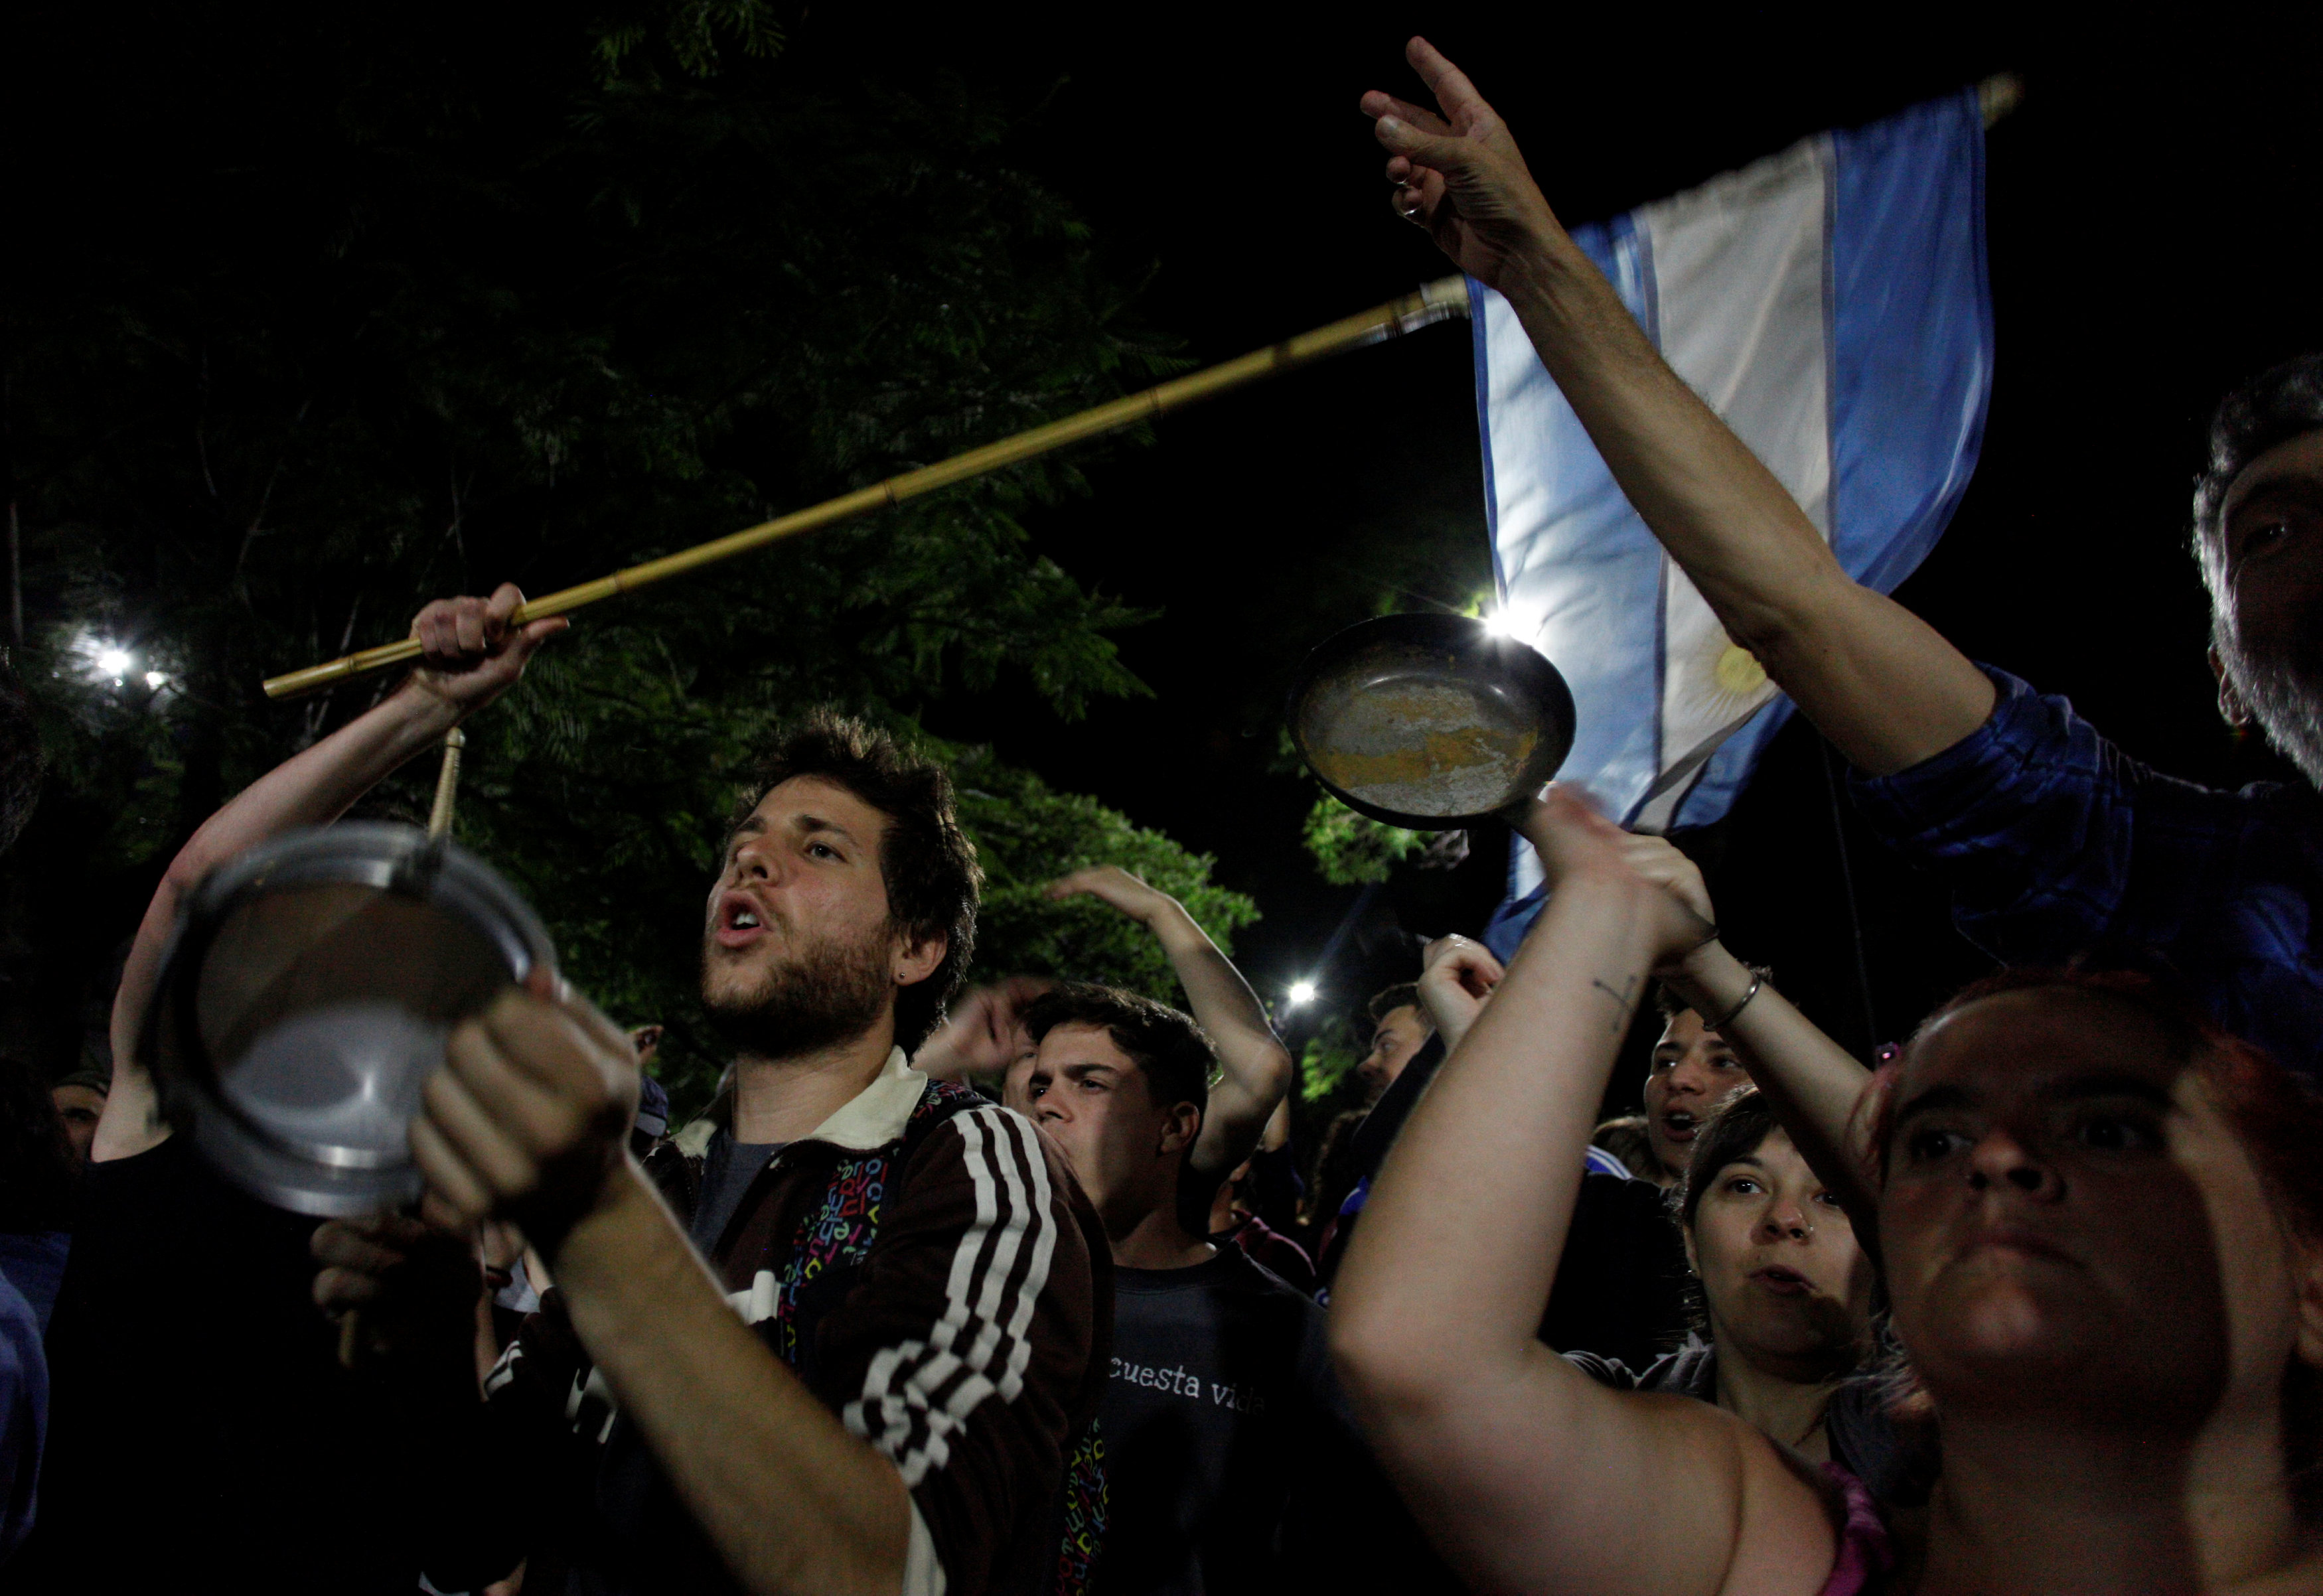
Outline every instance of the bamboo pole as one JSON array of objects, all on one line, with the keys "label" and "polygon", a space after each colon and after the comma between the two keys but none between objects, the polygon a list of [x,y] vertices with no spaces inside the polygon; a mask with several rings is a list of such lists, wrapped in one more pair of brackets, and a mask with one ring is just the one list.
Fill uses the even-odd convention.
[{"label": "bamboo pole", "polygon": [[447,837],[453,823],[464,733],[455,727],[446,733],[443,744],[443,757],[427,834],[432,839]]},{"label": "bamboo pole", "polygon": [[[514,625],[570,611],[750,551],[1040,456],[1059,448],[1167,414],[1192,403],[1339,353],[1469,312],[1464,278],[1441,279],[1390,302],[1265,348],[712,541],[529,601],[513,613]],[[270,698],[289,698],[418,657],[422,650],[417,638],[408,638],[265,680],[264,688]]]}]

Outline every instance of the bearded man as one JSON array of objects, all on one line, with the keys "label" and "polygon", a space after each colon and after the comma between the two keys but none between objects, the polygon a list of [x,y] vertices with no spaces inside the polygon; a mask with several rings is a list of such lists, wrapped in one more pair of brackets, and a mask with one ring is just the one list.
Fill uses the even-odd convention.
[{"label": "bearded man", "polygon": [[[50,1343],[60,1418],[34,1541],[11,1566],[12,1590],[86,1589],[95,1545],[106,1588],[381,1592],[483,1588],[528,1559],[527,1590],[604,1592],[1055,1591],[1094,1557],[1103,1492],[1090,1429],[1110,1350],[1110,1260],[1097,1219],[1057,1153],[1024,1117],[908,1068],[905,1054],[934,1027],[971,951],[980,875],[941,769],[855,720],[816,716],[774,748],[730,830],[704,914],[702,1000],[738,1050],[732,1083],[703,1122],[633,1160],[639,1049],[578,995],[545,976],[454,1032],[410,1132],[428,1215],[322,1225],[268,1208],[212,1175],[163,1119],[137,1043],[181,902],[212,869],[292,828],[326,824],[510,686],[564,619],[512,624],[523,594],[505,584],[489,599],[438,600],[414,620],[425,662],[396,693],[254,783],[202,826],[168,870],[127,959],[113,1019],[115,1069]],[[473,1233],[486,1219],[519,1225],[556,1281],[479,1396],[473,1350],[482,1295]],[[336,1314],[359,1307],[356,1373],[308,1298]],[[126,1500],[155,1534],[113,1535]]]},{"label": "bearded man", "polygon": [[[528,1558],[524,1588],[614,1592],[1049,1591],[1092,1551],[1103,1492],[1090,1430],[1108,1356],[1110,1278],[1104,1233],[1058,1154],[1023,1116],[910,1068],[906,1056],[935,1025],[970,951],[980,875],[941,768],[858,722],[822,714],[773,748],[729,833],[704,913],[702,999],[737,1051],[730,1085],[703,1118],[635,1161],[625,1146],[638,1078],[630,1041],[576,995],[539,982],[454,1032],[411,1135],[439,1226],[514,1222],[544,1258],[555,1283],[490,1376],[477,1434],[442,1440],[491,1457],[499,1519],[431,1551],[428,1573],[443,1588],[471,1588]],[[457,1315],[421,1309],[410,1223],[326,1225],[317,1236],[317,1300],[410,1342],[442,1336]],[[472,650],[454,636],[428,653],[431,668],[454,672],[493,644],[489,632]]]},{"label": "bearded man", "polygon": [[1442,53],[1415,38],[1406,53],[1436,103],[1433,109],[1374,90],[1361,100],[1385,150],[1393,204],[1466,271],[1508,297],[1542,361],[1632,504],[1725,628],[1855,767],[1858,803],[1887,839],[1948,878],[1960,930],[1998,959],[2052,965],[2099,946],[2162,955],[2223,1023],[2311,1078],[2323,1077],[2323,971],[2314,932],[2323,897],[2323,355],[2308,355],[2265,371],[2220,402],[2193,503],[2193,545],[2209,596],[2220,712],[2236,728],[2255,724],[2300,768],[2309,784],[2260,784],[2232,793],[2178,781],[2132,761],[2057,698],[1968,657],[1895,600],[1854,582],[1783,485],[1671,368],[1550,210],[1506,124]]}]

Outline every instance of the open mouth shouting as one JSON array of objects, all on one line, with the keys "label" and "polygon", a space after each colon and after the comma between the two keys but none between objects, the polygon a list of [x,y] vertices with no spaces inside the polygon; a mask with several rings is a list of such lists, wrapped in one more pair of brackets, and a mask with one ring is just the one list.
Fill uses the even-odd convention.
[{"label": "open mouth shouting", "polygon": [[1659,1121],[1661,1131],[1666,1139],[1682,1145],[1689,1143],[1695,1138],[1699,1126],[1697,1116],[1690,1111],[1674,1108],[1665,1111]]},{"label": "open mouth shouting", "polygon": [[730,892],[722,895],[718,905],[714,925],[714,939],[721,948],[743,949],[767,933],[765,916],[759,905],[746,894]]}]

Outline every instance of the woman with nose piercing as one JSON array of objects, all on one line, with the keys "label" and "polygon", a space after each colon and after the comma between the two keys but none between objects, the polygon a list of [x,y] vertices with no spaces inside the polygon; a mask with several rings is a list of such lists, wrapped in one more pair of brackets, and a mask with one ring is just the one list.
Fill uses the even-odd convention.
[{"label": "woman with nose piercing", "polygon": [[1846,1383],[1870,1347],[1874,1270],[1839,1202],[1795,1149],[1764,1094],[1749,1090],[1731,1098],[1703,1125],[1675,1196],[1676,1215],[1696,1289],[1695,1333],[1685,1345],[1639,1371],[1588,1353],[1569,1354],[1584,1371],[1617,1389],[1687,1395],[1730,1411],[1814,1463],[1838,1462],[1878,1493],[1894,1471],[1892,1432],[1868,1385]]}]

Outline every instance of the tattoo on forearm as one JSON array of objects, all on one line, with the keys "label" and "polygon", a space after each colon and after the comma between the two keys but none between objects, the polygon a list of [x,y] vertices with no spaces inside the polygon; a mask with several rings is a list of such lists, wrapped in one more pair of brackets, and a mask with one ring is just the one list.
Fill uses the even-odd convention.
[{"label": "tattoo on forearm", "polygon": [[1605,994],[1615,1002],[1617,1012],[1610,1028],[1614,1035],[1624,1034],[1630,1023],[1634,999],[1640,979],[1633,973],[1627,977],[1620,990],[1602,979],[1593,978],[1592,986]]}]

